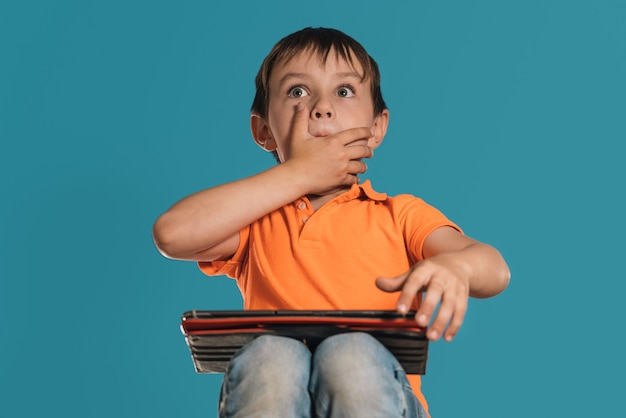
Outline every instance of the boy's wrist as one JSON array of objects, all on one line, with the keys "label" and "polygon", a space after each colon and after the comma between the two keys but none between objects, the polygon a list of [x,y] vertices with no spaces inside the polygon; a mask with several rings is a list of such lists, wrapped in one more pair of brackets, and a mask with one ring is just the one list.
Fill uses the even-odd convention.
[{"label": "boy's wrist", "polygon": [[292,160],[288,160],[275,167],[278,168],[282,171],[281,176],[284,176],[288,184],[292,185],[294,189],[298,191],[299,197],[309,194],[314,193],[311,180],[312,176],[311,172],[305,168],[296,161]]}]

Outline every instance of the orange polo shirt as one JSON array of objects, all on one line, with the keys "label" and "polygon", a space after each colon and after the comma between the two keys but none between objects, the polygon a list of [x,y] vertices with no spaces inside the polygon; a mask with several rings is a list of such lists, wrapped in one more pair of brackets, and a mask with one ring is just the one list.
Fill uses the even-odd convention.
[{"label": "orange polo shirt", "polygon": [[[240,244],[235,254],[228,261],[200,262],[199,267],[206,275],[226,275],[237,280],[247,310],[305,310],[330,309],[395,310],[398,294],[383,292],[375,286],[376,277],[394,277],[406,272],[414,264],[422,259],[422,248],[425,240],[432,231],[443,226],[458,227],[437,210],[420,199],[410,195],[400,195],[393,197],[374,191],[369,181],[365,181],[330,201],[314,212],[306,196],[269,214],[240,231]],[[419,375],[408,375],[418,400],[426,407]]]}]

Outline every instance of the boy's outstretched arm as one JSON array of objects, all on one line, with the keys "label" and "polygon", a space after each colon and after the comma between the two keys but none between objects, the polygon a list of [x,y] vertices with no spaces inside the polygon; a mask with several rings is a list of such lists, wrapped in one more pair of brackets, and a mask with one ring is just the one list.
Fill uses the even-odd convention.
[{"label": "boy's outstretched arm", "polygon": [[294,110],[289,147],[289,157],[287,161],[253,176],[198,192],[179,201],[157,219],[153,227],[153,239],[160,252],[168,258],[198,261],[210,261],[227,258],[236,252],[239,242],[239,231],[243,228],[266,214],[307,194],[321,193],[338,187],[350,185],[358,181],[357,175],[366,171],[366,164],[359,159],[372,157],[372,150],[366,146],[346,146],[356,140],[371,138],[372,130],[368,127],[351,129],[323,138],[312,138],[308,132],[308,110],[302,103]]},{"label": "boy's outstretched arm", "polygon": [[[424,260],[416,264],[407,272],[395,278],[378,278],[376,284],[383,290],[392,292],[401,291],[397,306],[399,313],[406,313],[419,292],[426,292],[416,316],[416,320],[419,326],[426,327],[430,323],[427,337],[432,340],[436,340],[443,335],[446,341],[451,341],[459,330],[466,312],[469,297],[484,298],[493,296],[503,291],[509,285],[510,271],[502,256],[495,248],[465,236],[452,227],[441,227],[432,232],[424,243]],[[440,305],[437,314],[432,318],[437,305]]]}]

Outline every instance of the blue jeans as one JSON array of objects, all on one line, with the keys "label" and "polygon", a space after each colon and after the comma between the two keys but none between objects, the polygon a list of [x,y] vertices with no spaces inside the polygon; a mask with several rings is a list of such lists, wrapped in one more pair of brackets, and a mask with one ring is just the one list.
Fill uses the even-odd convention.
[{"label": "blue jeans", "polygon": [[428,417],[413,393],[404,371],[394,356],[374,338],[365,333],[347,333],[333,336],[323,340],[313,353],[299,340],[276,336],[261,336],[246,345],[235,354],[224,377],[219,406],[219,416],[223,418],[242,417],[294,418],[301,417],[356,417],[361,418]]}]

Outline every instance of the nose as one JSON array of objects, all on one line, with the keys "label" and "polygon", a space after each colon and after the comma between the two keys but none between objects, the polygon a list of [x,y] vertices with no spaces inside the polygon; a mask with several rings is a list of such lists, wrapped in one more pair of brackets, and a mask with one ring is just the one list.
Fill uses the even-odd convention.
[{"label": "nose", "polygon": [[331,119],[335,116],[334,110],[332,104],[328,99],[323,97],[319,98],[311,109],[311,119]]}]

